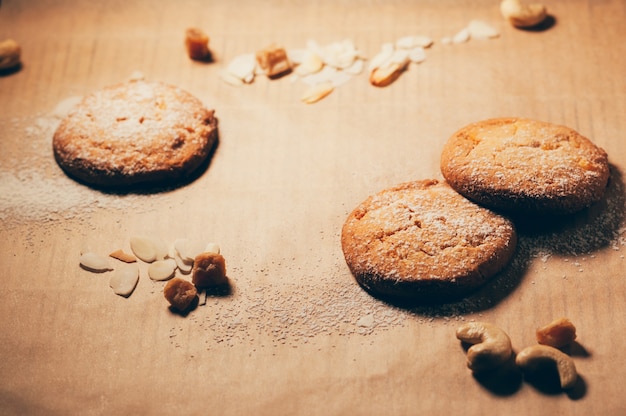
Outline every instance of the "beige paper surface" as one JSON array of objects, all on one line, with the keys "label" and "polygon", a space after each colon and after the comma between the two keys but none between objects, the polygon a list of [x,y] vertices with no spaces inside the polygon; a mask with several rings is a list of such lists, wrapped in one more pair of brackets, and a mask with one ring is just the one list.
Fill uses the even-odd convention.
[{"label": "beige paper surface", "polygon": [[[312,414],[494,414],[622,414],[626,408],[622,390],[626,377],[624,203],[622,171],[626,162],[626,60],[623,1],[545,0],[554,24],[543,31],[513,29],[500,16],[497,1],[300,1],[60,2],[8,0],[0,4],[0,39],[13,38],[22,45],[22,69],[0,77],[0,264],[3,270],[0,297],[0,404],[1,414]],[[498,116],[524,116],[570,126],[607,150],[614,174],[605,200],[587,211],[553,224],[527,224],[521,227],[518,253],[507,271],[469,299],[440,307],[398,308],[372,298],[356,284],[345,264],[338,236],[347,214],[370,194],[403,181],[439,177],[439,155],[446,138],[467,123]],[[148,80],[169,82],[185,89],[216,110],[221,140],[206,172],[186,186],[153,194],[110,194],[91,189],[66,177],[54,162],[50,141],[58,121],[78,98],[96,89],[126,80],[139,71]],[[435,41],[421,64],[413,64],[390,86],[378,89],[367,82],[367,71],[354,76],[318,103],[307,105],[299,101],[307,86],[292,75],[273,81],[259,75],[252,84],[234,88],[220,80],[219,73],[234,57],[277,43],[289,49],[305,48],[309,39],[324,45],[350,38],[364,57],[373,58],[384,43],[409,35],[428,35]],[[129,299],[115,295],[108,284],[111,273],[93,274],[78,267],[81,250],[106,254],[121,248],[128,251],[131,235],[151,235],[170,243],[181,237],[219,243],[233,287],[230,296],[212,297],[185,317],[171,313],[162,294],[163,282],[151,282],[142,263],[139,285]],[[493,322],[508,331],[516,351],[535,343],[534,328],[565,315],[578,327],[578,341],[570,350],[581,378],[570,394],[539,388],[516,377],[474,377],[465,366],[465,352],[453,334],[457,326],[472,319]],[[182,36],[189,25],[208,32],[214,63],[195,63],[186,57]],[[455,35],[473,19],[483,20],[500,30],[500,38],[445,45],[440,39]]]}]

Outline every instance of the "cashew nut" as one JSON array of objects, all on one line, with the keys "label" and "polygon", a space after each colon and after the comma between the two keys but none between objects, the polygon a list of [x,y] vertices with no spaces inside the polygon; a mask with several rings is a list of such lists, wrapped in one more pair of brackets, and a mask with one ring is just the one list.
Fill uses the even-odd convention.
[{"label": "cashew nut", "polygon": [[560,380],[561,388],[565,390],[570,389],[575,386],[578,376],[574,362],[570,356],[553,347],[544,345],[534,345],[524,349],[517,354],[515,361],[516,365],[523,370],[532,370],[535,366],[539,366],[543,363],[548,362],[555,362]]},{"label": "cashew nut", "polygon": [[482,371],[494,368],[510,359],[512,352],[512,346],[509,336],[502,330],[493,324],[478,322],[470,322],[458,328],[456,332],[456,337],[462,341],[473,345],[467,350],[467,366],[473,371]]},{"label": "cashew nut", "polygon": [[519,0],[503,0],[500,5],[500,9],[502,16],[514,26],[522,28],[535,26],[542,22],[547,16],[547,8],[542,4],[537,3],[525,5]]},{"label": "cashew nut", "polygon": [[6,39],[1,41],[0,42],[0,70],[10,69],[15,67],[20,64],[21,49],[20,45],[12,39]]}]

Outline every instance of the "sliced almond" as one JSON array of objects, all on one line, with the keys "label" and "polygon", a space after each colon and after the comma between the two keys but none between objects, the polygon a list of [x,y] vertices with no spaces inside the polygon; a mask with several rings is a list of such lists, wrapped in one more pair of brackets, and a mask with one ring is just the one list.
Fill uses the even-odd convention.
[{"label": "sliced almond", "polygon": [[329,81],[317,84],[308,88],[301,97],[301,99],[304,103],[311,104],[317,102],[330,94],[334,89],[333,84]]},{"label": "sliced almond", "polygon": [[227,83],[234,86],[240,86],[244,84],[244,80],[243,79],[236,76],[226,70],[222,70],[219,75],[222,80]]},{"label": "sliced almond", "polygon": [[218,244],[211,242],[212,243],[208,243],[205,247],[204,252],[208,252],[220,254],[220,247]]},{"label": "sliced almond", "polygon": [[152,239],[153,243],[155,247],[156,260],[162,260],[166,258],[169,252],[169,248],[168,246],[163,240],[159,239]]},{"label": "sliced almond", "polygon": [[408,63],[409,59],[409,55],[408,51],[400,49],[394,51],[389,61],[393,63],[397,63],[402,65],[406,65]]},{"label": "sliced almond", "polygon": [[492,26],[485,22],[480,20],[472,20],[467,27],[469,34],[472,39],[488,39],[495,38],[499,37],[500,33]]},{"label": "sliced almond", "polygon": [[184,261],[177,253],[176,254],[173,258],[179,270],[184,274],[188,274],[191,272],[193,265],[193,261],[189,262]]},{"label": "sliced almond", "polygon": [[352,75],[356,75],[360,74],[363,70],[364,66],[364,62],[362,59],[358,59],[354,61],[352,65],[344,69],[344,72]]},{"label": "sliced almond", "polygon": [[140,236],[134,236],[130,238],[130,246],[133,253],[141,260],[145,262],[150,263],[157,259],[157,249],[152,239],[146,237]]},{"label": "sliced almond", "polygon": [[394,51],[394,46],[390,43],[382,44],[381,51],[370,60],[368,67],[368,71],[372,72],[371,71],[384,65],[389,62],[389,61],[393,55]]},{"label": "sliced almond", "polygon": [[124,265],[119,267],[111,277],[109,283],[115,294],[126,297],[130,296],[136,287],[139,279],[139,269],[137,265]]},{"label": "sliced almond", "polygon": [[335,70],[329,77],[328,79],[331,83],[334,88],[337,88],[345,84],[351,80],[353,76],[345,72],[347,71],[341,70]]},{"label": "sliced almond", "polygon": [[243,54],[236,57],[226,66],[226,71],[232,75],[242,80],[250,79],[250,76],[254,77],[256,66],[257,66],[256,61],[255,54],[251,53]]},{"label": "sliced almond", "polygon": [[183,239],[177,239],[174,243],[174,247],[176,251],[180,256],[183,261],[188,262],[193,262],[194,258],[199,254],[202,253],[207,243],[200,241],[187,239],[181,238]]},{"label": "sliced almond", "polygon": [[325,64],[337,68],[343,69],[349,67],[358,57],[358,53],[352,41],[348,39],[344,40],[345,41],[332,43],[323,48],[322,53],[320,54]]},{"label": "sliced almond", "polygon": [[414,63],[420,63],[424,61],[425,61],[426,57],[425,51],[423,47],[419,46],[409,50],[408,55],[409,60]]},{"label": "sliced almond", "polygon": [[152,262],[148,268],[148,274],[151,280],[160,281],[168,280],[174,276],[175,271],[177,267],[176,263],[174,259],[167,259],[163,260],[159,260]]},{"label": "sliced almond", "polygon": [[120,249],[118,249],[108,255],[111,257],[126,263],[132,263],[137,261],[137,259],[134,255],[127,253]]},{"label": "sliced almond", "polygon": [[379,87],[384,87],[389,85],[399,78],[401,74],[406,68],[406,62],[401,63],[399,62],[389,62],[389,63],[373,70],[370,74],[369,80],[372,85]]},{"label": "sliced almond", "polygon": [[451,38],[451,42],[455,44],[458,44],[467,42],[470,38],[470,33],[467,27],[458,32]]},{"label": "sliced almond", "polygon": [[296,68],[295,72],[299,75],[307,75],[316,73],[322,70],[324,63],[321,57],[317,53],[313,51],[308,50],[303,53],[302,60]]},{"label": "sliced almond", "polygon": [[406,36],[396,40],[395,45],[397,48],[406,49],[412,49],[418,47],[427,48],[433,45],[433,41],[430,37],[424,36]]},{"label": "sliced almond", "polygon": [[80,257],[79,263],[81,267],[89,271],[93,272],[100,273],[108,271],[113,270],[110,265],[108,258],[92,252],[84,252]]}]

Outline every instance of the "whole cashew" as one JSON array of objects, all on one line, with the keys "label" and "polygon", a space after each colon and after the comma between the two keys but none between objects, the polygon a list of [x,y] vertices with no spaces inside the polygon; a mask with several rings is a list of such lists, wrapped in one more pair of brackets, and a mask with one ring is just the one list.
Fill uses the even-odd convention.
[{"label": "whole cashew", "polygon": [[512,354],[512,347],[510,339],[505,332],[493,324],[478,322],[470,322],[458,328],[456,332],[456,337],[460,340],[467,343],[473,344],[467,351],[467,366],[473,371],[482,371],[494,368],[509,360]]},{"label": "whole cashew", "polygon": [[12,39],[8,39],[0,41],[0,70],[10,69],[16,67],[20,62],[21,48],[17,42]]},{"label": "whole cashew", "polygon": [[537,366],[550,360],[556,364],[561,386],[563,390],[571,389],[575,384],[578,378],[577,371],[574,362],[570,356],[553,347],[545,345],[534,345],[524,349],[517,354],[515,361],[516,365],[523,370],[531,370],[536,364]]},{"label": "whole cashew", "polygon": [[514,26],[522,28],[535,26],[543,21],[547,15],[547,10],[545,6],[539,3],[524,5],[518,0],[503,0],[500,5],[500,9],[502,16]]}]

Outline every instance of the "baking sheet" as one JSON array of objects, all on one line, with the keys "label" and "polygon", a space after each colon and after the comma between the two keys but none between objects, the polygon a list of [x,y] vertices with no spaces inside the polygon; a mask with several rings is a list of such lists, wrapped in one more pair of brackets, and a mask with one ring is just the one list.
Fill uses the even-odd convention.
[{"label": "baking sheet", "polygon": [[[625,380],[625,304],[623,218],[626,109],[624,26],[624,1],[546,1],[554,23],[544,31],[515,30],[500,18],[497,1],[212,1],[151,2],[5,1],[0,5],[0,38],[14,38],[23,46],[22,69],[0,77],[0,246],[3,286],[0,296],[0,409],[3,414],[600,414],[622,414],[626,408],[621,388]],[[510,115],[536,118],[574,128],[608,151],[613,177],[605,200],[587,211],[552,224],[523,224],[517,256],[506,272],[476,294],[460,302],[439,307],[402,308],[373,299],[356,285],[340,253],[339,232],[348,213],[368,195],[403,181],[439,177],[439,155],[444,142],[457,128],[481,119]],[[187,185],[154,193],[115,194],[92,190],[67,178],[53,162],[50,139],[60,118],[79,97],[101,87],[122,81],[139,72],[147,79],[171,83],[190,91],[217,112],[221,141],[205,173]],[[291,76],[273,81],[258,76],[252,84],[234,88],[220,80],[219,73],[231,59],[275,43],[302,49],[311,38],[322,45],[350,38],[365,57],[373,57],[383,44],[407,35],[430,35],[435,41],[422,64],[412,66],[389,88],[371,87],[364,71],[319,102],[308,106],[299,100],[307,85]],[[129,299],[114,295],[108,285],[110,274],[92,274],[78,267],[78,257],[84,249],[106,254],[118,248],[129,249],[129,237],[138,234],[155,236],[169,242],[185,237],[219,243],[234,290],[229,296],[213,297],[185,317],[171,313],[162,294],[163,283],[150,281],[143,265],[139,285]],[[580,375],[579,384],[569,395],[533,385],[515,377],[474,378],[465,366],[465,352],[453,334],[458,325],[475,319],[496,323],[508,332],[517,351],[534,343],[534,328],[561,316],[568,316],[578,328],[578,340],[571,351]],[[183,44],[184,29],[199,26],[209,34],[214,63],[198,63],[187,59]],[[481,19],[500,30],[500,38],[445,45],[440,41],[465,27],[471,19]]]}]

